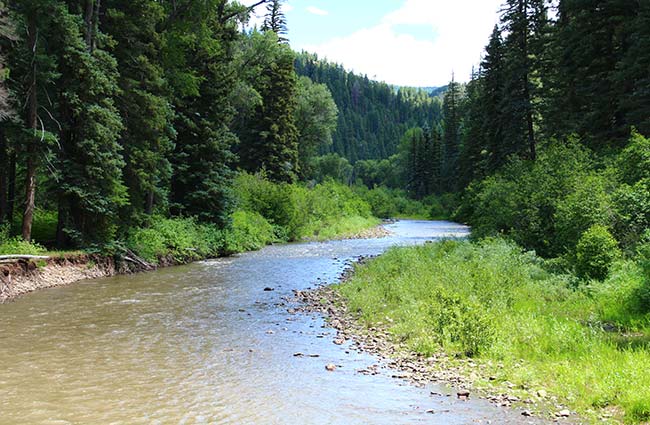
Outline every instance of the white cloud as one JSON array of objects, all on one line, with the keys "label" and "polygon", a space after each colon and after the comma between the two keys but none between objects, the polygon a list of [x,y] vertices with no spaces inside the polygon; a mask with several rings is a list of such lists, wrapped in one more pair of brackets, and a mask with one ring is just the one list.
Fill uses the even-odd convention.
[{"label": "white cloud", "polygon": [[307,11],[312,14],[321,16],[325,16],[329,14],[329,12],[325,10],[318,8],[314,6],[310,6],[306,8]]},{"label": "white cloud", "polygon": [[[344,37],[335,38],[319,45],[301,46],[306,50],[317,53],[356,71],[392,84],[418,86],[430,86],[443,85],[450,80],[453,71],[456,75],[456,80],[468,81],[473,65],[477,65],[493,27],[498,20],[498,11],[503,0],[406,0],[402,7],[385,16],[379,25],[369,28],[364,28]],[[431,39],[418,39],[412,35],[400,33],[399,29],[409,25],[425,25],[432,28]]]}]

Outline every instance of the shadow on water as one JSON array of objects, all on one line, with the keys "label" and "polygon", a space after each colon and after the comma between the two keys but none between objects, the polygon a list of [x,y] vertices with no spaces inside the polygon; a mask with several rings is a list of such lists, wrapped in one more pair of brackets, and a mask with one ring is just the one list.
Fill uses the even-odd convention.
[{"label": "shadow on water", "polygon": [[[257,252],[137,275],[81,282],[71,286],[41,291],[0,307],[0,424],[190,424],[200,423],[313,424],[488,423],[522,423],[518,412],[500,409],[479,400],[461,402],[452,397],[434,396],[431,392],[450,394],[445,387],[417,388],[394,378],[386,371],[374,376],[356,373],[378,363],[375,357],[333,344],[335,332],[326,326],[321,316],[293,314],[287,300],[294,289],[304,290],[318,283],[333,283],[354,257],[379,254],[391,246],[416,244],[443,237],[461,237],[469,233],[466,227],[446,222],[402,221],[388,226],[395,234],[385,239],[339,241],[271,246]],[[335,372],[326,372],[324,366],[330,362],[339,366]],[[296,352],[306,353],[305,357],[293,357]]]}]

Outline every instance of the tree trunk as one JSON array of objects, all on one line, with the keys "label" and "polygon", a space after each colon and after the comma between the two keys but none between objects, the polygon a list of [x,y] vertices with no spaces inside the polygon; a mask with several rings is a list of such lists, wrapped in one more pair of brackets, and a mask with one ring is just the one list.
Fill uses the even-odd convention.
[{"label": "tree trunk", "polygon": [[150,215],[153,213],[154,202],[155,200],[155,195],[153,190],[149,190],[147,193],[146,197],[145,214]]},{"label": "tree trunk", "polygon": [[27,119],[26,121],[27,127],[34,131],[27,144],[26,153],[25,198],[25,205],[22,224],[22,236],[25,241],[31,241],[31,234],[35,204],[37,152],[36,150],[35,137],[38,119],[37,115],[38,111],[36,64],[35,58],[37,43],[37,29],[35,16],[28,16],[28,47],[33,56],[32,60],[31,79],[29,90]]},{"label": "tree trunk", "polygon": [[8,177],[7,200],[7,211],[6,216],[9,223],[13,222],[14,213],[15,209],[16,187],[16,170],[17,156],[15,151],[10,154],[9,159]]},{"label": "tree trunk", "polygon": [[65,229],[67,220],[67,211],[64,204],[65,202],[63,196],[59,194],[58,205],[57,230],[56,231],[56,239],[55,243],[57,248],[62,249],[67,248],[67,238],[65,233]]},{"label": "tree trunk", "polygon": [[85,37],[84,36],[86,45],[90,50],[93,43],[93,28],[94,6],[94,0],[86,0],[86,5],[84,15]]},{"label": "tree trunk", "polygon": [[7,146],[4,128],[0,125],[0,224],[4,223],[7,218],[8,205],[7,204],[8,180],[9,159],[7,150]]}]

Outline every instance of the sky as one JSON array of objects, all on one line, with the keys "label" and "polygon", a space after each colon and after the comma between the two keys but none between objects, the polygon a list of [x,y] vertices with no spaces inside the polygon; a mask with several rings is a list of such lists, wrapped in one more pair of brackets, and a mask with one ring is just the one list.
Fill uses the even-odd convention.
[{"label": "sky", "polygon": [[[288,0],[283,4],[289,30],[288,37],[293,50],[305,50],[342,65],[347,69],[390,84],[405,86],[423,87],[442,86],[450,81],[453,73],[457,81],[468,81],[473,67],[477,66],[492,29],[498,21],[498,12],[504,0]],[[261,16],[264,12],[263,5],[255,12]],[[254,4],[256,0],[244,0],[243,4]],[[253,19],[251,25],[260,22],[259,18]]]}]

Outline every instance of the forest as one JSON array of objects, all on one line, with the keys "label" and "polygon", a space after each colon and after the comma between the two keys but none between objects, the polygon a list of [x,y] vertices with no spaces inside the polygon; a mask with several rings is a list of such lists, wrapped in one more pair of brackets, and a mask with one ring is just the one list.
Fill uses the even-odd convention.
[{"label": "forest", "polygon": [[[156,263],[171,255],[177,263],[259,249],[270,243],[351,236],[379,224],[381,218],[449,219],[472,226],[471,240],[396,249],[362,267],[340,291],[369,326],[390,319],[392,335],[421,355],[432,355],[442,347],[451,359],[477,359],[493,375],[476,385],[513,384],[524,399],[533,387],[547,388],[591,421],[614,418],[630,422],[650,421],[650,337],[650,2],[635,0],[507,0],[468,83],[454,75],[444,89],[398,87],[357,74],[314,54],[291,50],[282,0],[262,0],[251,6],[225,0],[0,0],[0,255],[80,250],[118,257],[135,253],[145,262]],[[263,26],[246,30],[252,10],[262,5],[265,11]]]},{"label": "forest", "polygon": [[[286,40],[287,28],[280,1],[261,1],[249,7],[226,1],[100,1],[21,0],[0,3],[1,89],[0,166],[0,251],[7,253],[38,251],[48,248],[114,250],[124,246],[146,250],[129,242],[153,234],[149,228],[164,223],[178,230],[213,228],[214,242],[200,255],[218,255],[267,242],[328,234],[328,225],[348,233],[376,224],[368,203],[360,196],[371,192],[346,187],[357,180],[351,168],[357,158],[379,158],[394,154],[401,131],[439,117],[440,104],[417,90],[401,90],[345,72],[342,68],[291,50]],[[356,201],[359,208],[346,209],[338,205],[318,205],[311,208],[314,224],[302,228],[293,222],[302,214],[287,211],[299,209],[317,182]],[[264,205],[252,205],[246,194],[256,184],[277,194]],[[263,27],[243,30],[253,8],[266,7]],[[426,211],[399,192],[401,203],[422,216]],[[268,236],[253,235],[261,221],[275,230]],[[340,211],[348,211],[350,217],[341,217]]]},{"label": "forest", "polygon": [[[427,124],[407,130],[401,142],[401,161],[407,165],[400,184],[415,198],[435,197],[449,217],[472,226],[471,242],[450,241],[418,248],[395,249],[360,269],[349,284],[342,284],[339,289],[370,328],[390,320],[392,336],[423,356],[435,355],[440,349],[456,357],[477,360],[491,377],[476,378],[474,385],[499,391],[535,400],[544,399],[533,388],[545,388],[589,421],[645,423],[650,419],[648,380],[650,313],[650,49],[650,3],[637,1],[509,0],[503,3],[499,22],[488,39],[480,65],[475,68],[468,83],[450,82],[444,95],[442,126]],[[447,367],[467,368],[462,362],[452,361]],[[379,184],[395,185],[389,178]]]}]

